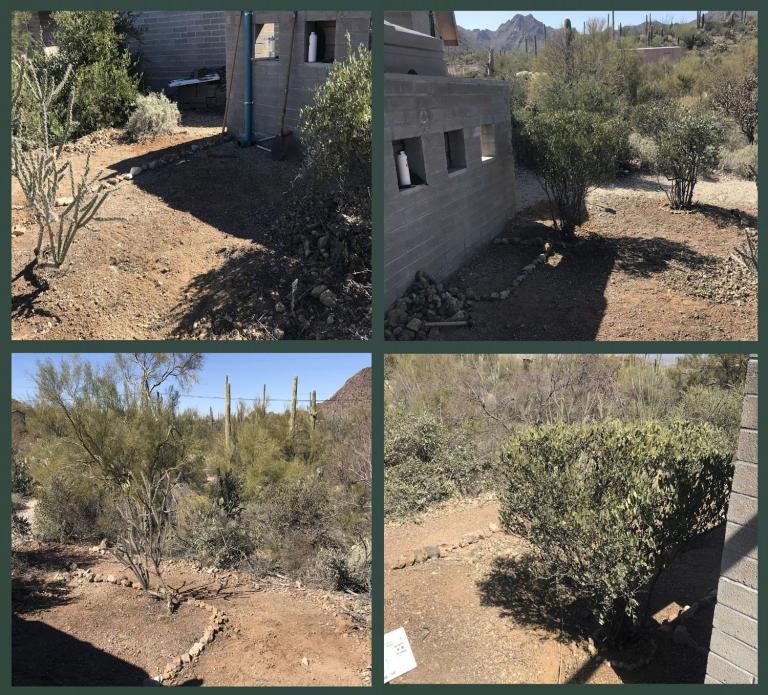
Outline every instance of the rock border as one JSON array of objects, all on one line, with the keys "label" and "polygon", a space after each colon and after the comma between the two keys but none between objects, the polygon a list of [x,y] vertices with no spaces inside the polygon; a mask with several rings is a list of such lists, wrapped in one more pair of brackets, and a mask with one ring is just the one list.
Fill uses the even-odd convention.
[{"label": "rock border", "polygon": [[421,564],[433,559],[443,558],[455,550],[461,548],[474,544],[482,540],[489,538],[494,534],[500,532],[499,526],[495,523],[490,523],[487,528],[471,533],[464,534],[461,540],[455,543],[442,543],[435,545],[425,546],[412,551],[405,555],[401,555],[401,559],[391,565],[390,570],[398,570],[407,568],[416,564]]},{"label": "rock border", "polygon": [[[488,301],[505,300],[509,298],[514,290],[518,288],[525,280],[529,276],[540,266],[544,265],[553,254],[554,250],[552,243],[548,241],[544,243],[543,252],[539,254],[534,260],[527,264],[515,278],[509,287],[499,292],[493,292],[488,295],[477,297],[481,301]],[[501,237],[492,242],[496,244],[508,244],[514,242],[505,237]]]},{"label": "rock border", "polygon": [[[229,619],[228,615],[211,604],[201,600],[192,598],[184,598],[181,602],[190,603],[211,613],[211,617],[201,637],[186,651],[169,661],[161,673],[144,681],[143,685],[151,686],[161,684],[172,679],[182,671],[185,666],[197,658],[224,628]],[[67,568],[75,575],[82,578],[88,583],[107,583],[136,590],[140,594],[145,592],[139,583],[122,576],[118,578],[113,574],[105,575],[93,572],[90,568],[86,569],[79,569],[75,566]],[[161,588],[160,593],[164,593]]]},{"label": "rock border", "polygon": [[233,140],[233,136],[229,133],[212,136],[200,142],[195,142],[187,146],[182,146],[179,150],[159,158],[142,160],[140,165],[130,167],[129,173],[119,174],[114,174],[100,181],[99,190],[103,190],[117,185],[122,181],[128,181],[132,180],[145,171],[158,169],[177,163],[186,158]]}]

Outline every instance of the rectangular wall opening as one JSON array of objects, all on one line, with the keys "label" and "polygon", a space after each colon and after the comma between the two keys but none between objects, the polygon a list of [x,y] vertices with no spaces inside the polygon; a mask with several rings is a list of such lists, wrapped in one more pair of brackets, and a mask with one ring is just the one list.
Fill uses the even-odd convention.
[{"label": "rectangular wall opening", "polygon": [[445,150],[447,167],[449,173],[466,168],[466,155],[463,128],[458,130],[448,131],[444,133]]},{"label": "rectangular wall opening", "polygon": [[256,23],[254,26],[254,37],[253,60],[277,60],[279,56],[278,49],[278,23]]},{"label": "rectangular wall opening", "polygon": [[305,31],[305,61],[310,63],[310,38],[312,33],[316,33],[317,39],[316,63],[332,63],[335,59],[336,22],[332,20],[325,21],[314,21],[306,22]]},{"label": "rectangular wall opening", "polygon": [[[417,186],[427,184],[421,137],[414,137],[393,141],[393,152],[394,162],[399,189],[403,190]],[[407,158],[408,172],[410,179],[410,185],[402,181],[398,168],[398,159],[400,152],[405,152]]]},{"label": "rectangular wall opening", "polygon": [[495,157],[496,153],[495,136],[495,126],[492,124],[486,124],[481,126],[480,132],[481,148],[481,157],[482,161],[490,160]]}]

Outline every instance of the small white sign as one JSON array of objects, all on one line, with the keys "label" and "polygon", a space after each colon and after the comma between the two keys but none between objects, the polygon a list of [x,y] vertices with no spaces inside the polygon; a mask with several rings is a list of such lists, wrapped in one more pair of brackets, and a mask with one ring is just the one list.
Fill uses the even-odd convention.
[{"label": "small white sign", "polygon": [[417,664],[409,643],[405,630],[401,627],[384,635],[384,682],[386,683],[416,668]]}]

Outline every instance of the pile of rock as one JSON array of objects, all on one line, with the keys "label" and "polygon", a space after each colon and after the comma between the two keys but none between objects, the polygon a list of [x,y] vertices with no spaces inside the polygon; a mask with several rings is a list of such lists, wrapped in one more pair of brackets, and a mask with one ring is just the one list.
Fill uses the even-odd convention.
[{"label": "pile of rock", "polygon": [[113,128],[104,128],[85,135],[73,142],[65,144],[63,149],[67,152],[84,153],[89,153],[111,147],[115,145],[127,142],[128,140],[124,130]]},{"label": "pile of rock", "polygon": [[414,340],[435,339],[439,334],[440,324],[471,325],[470,310],[474,300],[454,287],[447,288],[441,283],[437,283],[426,271],[417,271],[414,282],[404,296],[397,300],[393,306],[387,313],[385,321],[385,340]]},{"label": "pile of rock", "polygon": [[490,523],[487,529],[482,529],[473,533],[465,534],[459,542],[449,543],[442,543],[435,545],[426,546],[415,550],[404,555],[396,562],[391,567],[392,571],[406,568],[416,564],[420,564],[430,560],[445,557],[455,550],[469,546],[490,537],[495,533],[499,532],[498,524]]}]

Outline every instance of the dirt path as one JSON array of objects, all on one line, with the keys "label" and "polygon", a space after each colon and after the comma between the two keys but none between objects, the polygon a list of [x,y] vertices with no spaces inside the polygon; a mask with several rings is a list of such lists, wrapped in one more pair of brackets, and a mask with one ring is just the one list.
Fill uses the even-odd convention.
[{"label": "dirt path", "polygon": [[[118,563],[87,548],[29,543],[14,549],[13,684],[104,685],[136,685],[162,671],[168,661],[190,648],[203,632],[210,617],[206,611],[184,602],[174,616],[168,616],[162,603],[110,583],[89,583],[61,571],[72,562],[104,575],[128,576]],[[184,595],[196,597],[226,612],[230,619],[225,628],[197,659],[185,666],[172,685],[317,685],[338,686],[367,684],[370,676],[370,630],[349,619],[350,597],[336,593],[297,587],[275,587],[250,581],[246,576],[228,572],[209,574],[179,560],[167,566],[165,576],[170,585],[182,586]],[[41,650],[47,655],[40,663]]]},{"label": "dirt path", "polygon": [[[345,228],[347,218],[337,215],[317,223],[326,213],[318,202],[305,211],[296,199],[302,191],[289,193],[301,166],[295,150],[284,161],[274,161],[267,152],[226,142],[207,147],[220,133],[220,115],[208,123],[183,126],[176,134],[142,144],[126,142],[120,132],[99,136],[91,154],[92,173],[102,170],[102,180],[128,173],[133,165],[145,168],[135,179],[121,181],[89,228],[78,233],[62,269],[42,271],[50,287],[41,292],[25,277],[13,283],[13,339],[147,339],[196,338],[201,339],[360,338],[367,330],[363,321],[370,304],[355,293],[357,285],[320,257],[308,257],[296,234],[312,226],[311,238],[316,241],[330,228]],[[35,220],[15,179],[12,188],[12,269],[14,277],[31,260],[36,238]],[[335,292],[338,301],[330,309],[309,293],[321,281]],[[76,171],[83,169],[87,154],[80,146],[69,155]],[[298,280],[296,314],[290,313],[293,280]]]},{"label": "dirt path", "polygon": [[[418,665],[416,669],[395,681],[399,683],[550,683],[703,682],[706,654],[674,643],[668,635],[657,632],[658,649],[650,665],[632,671],[620,663],[591,654],[587,639],[567,628],[563,633],[543,615],[534,597],[526,597],[527,587],[515,586],[509,567],[528,550],[523,540],[503,533],[494,533],[482,540],[456,549],[439,559],[434,559],[402,569],[392,569],[392,565],[407,554],[426,545],[457,542],[466,534],[476,533],[497,518],[498,504],[487,499],[448,503],[422,515],[413,522],[385,524],[385,631],[405,627]],[[715,534],[699,547],[691,549],[677,565],[661,579],[653,609],[656,620],[675,617],[679,608],[700,598],[716,586],[722,535]],[[712,611],[702,611],[688,628],[704,652],[708,645]]]},{"label": "dirt path", "polygon": [[[757,193],[755,183],[728,177],[698,183],[695,198],[707,204],[688,214],[675,214],[666,207],[666,198],[653,177],[632,175],[589,193],[590,218],[578,231],[578,242],[558,251],[503,300],[474,301],[471,308],[473,327],[443,330],[438,337],[451,340],[548,340],[754,340],[757,336],[757,285],[730,256],[744,241],[744,228],[757,228]],[[531,207],[511,225],[509,245],[490,244],[443,283],[483,297],[509,289],[520,270],[542,250],[544,241],[553,239],[550,220],[530,177],[523,177],[521,198]]]}]

